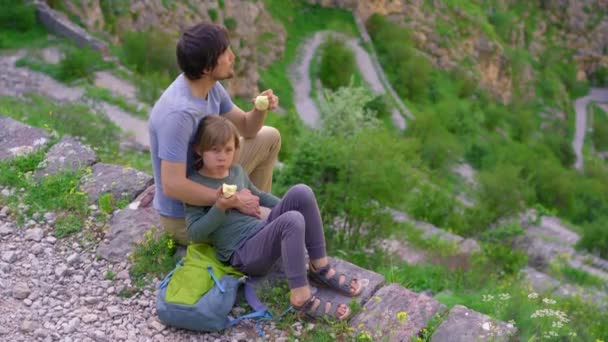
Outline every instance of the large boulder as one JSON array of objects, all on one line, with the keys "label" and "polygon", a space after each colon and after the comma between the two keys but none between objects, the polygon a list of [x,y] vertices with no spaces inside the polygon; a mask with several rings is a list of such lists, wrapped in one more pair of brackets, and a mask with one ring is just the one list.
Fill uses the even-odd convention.
[{"label": "large boulder", "polygon": [[116,200],[124,200],[131,201],[153,183],[153,178],[147,174],[129,167],[125,167],[101,163],[93,165],[91,173],[82,178],[81,185],[83,191],[87,192],[91,202],[96,202],[101,194],[107,193],[111,193]]},{"label": "large boulder", "polygon": [[0,114],[0,160],[4,160],[23,155],[28,154],[47,145],[49,140],[49,134],[44,130],[28,126],[11,118],[2,116]]},{"label": "large boulder", "polygon": [[485,315],[460,305],[455,305],[452,309],[447,317],[438,328],[432,336],[431,342],[442,342],[446,341],[455,342],[484,341],[507,341],[516,340],[517,329],[511,324],[506,323],[494,320]]},{"label": "large boulder", "polygon": [[109,221],[109,230],[104,239],[100,244],[97,250],[97,254],[108,260],[116,262],[124,261],[133,250],[136,245],[142,241],[144,235],[148,230],[160,227],[159,216],[154,208],[148,207],[134,210],[129,209],[119,210],[115,212]]},{"label": "large boulder", "polygon": [[445,306],[432,297],[425,294],[417,294],[397,284],[390,284],[377,291],[367,302],[361,311],[350,322],[358,334],[369,336],[372,340],[403,341],[410,341],[418,334],[437,313],[445,311]]},{"label": "large boulder", "polygon": [[91,165],[96,161],[97,157],[94,151],[88,146],[83,144],[71,136],[64,136],[59,142],[52,147],[46,155],[41,168],[36,173],[37,178],[54,174],[63,171],[77,171],[78,169],[85,168]]}]

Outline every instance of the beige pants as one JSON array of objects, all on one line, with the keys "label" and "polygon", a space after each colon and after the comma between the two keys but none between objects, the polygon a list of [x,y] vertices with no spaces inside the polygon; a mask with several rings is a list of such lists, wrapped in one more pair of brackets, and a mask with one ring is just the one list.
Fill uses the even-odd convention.
[{"label": "beige pants", "polygon": [[[280,134],[277,129],[265,125],[258,133],[255,138],[249,139],[241,138],[239,152],[237,156],[237,161],[248,174],[254,185],[260,190],[266,192],[271,192],[273,168],[279,152],[281,144],[281,139]],[[185,219],[166,217],[161,215],[160,220],[166,232],[170,234],[176,242],[186,246],[188,242]],[[262,212],[267,215],[269,211],[267,210]]]}]

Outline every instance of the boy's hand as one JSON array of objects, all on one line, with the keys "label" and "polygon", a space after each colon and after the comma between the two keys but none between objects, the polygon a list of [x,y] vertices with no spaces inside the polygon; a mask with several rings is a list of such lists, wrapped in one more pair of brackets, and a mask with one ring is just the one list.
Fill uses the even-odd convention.
[{"label": "boy's hand", "polygon": [[223,188],[224,187],[220,186],[217,191],[216,195],[217,199],[216,200],[215,206],[223,212],[224,212],[228,209],[236,208],[238,204],[238,200],[236,199],[236,195],[230,196],[231,197],[226,197],[223,192]]}]

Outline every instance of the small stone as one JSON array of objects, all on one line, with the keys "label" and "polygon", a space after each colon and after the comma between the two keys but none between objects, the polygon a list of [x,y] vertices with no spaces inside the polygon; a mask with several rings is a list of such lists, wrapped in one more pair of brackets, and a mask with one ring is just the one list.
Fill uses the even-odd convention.
[{"label": "small stone", "polygon": [[3,189],[1,192],[2,195],[6,197],[10,196],[11,194],[9,190],[7,189]]},{"label": "small stone", "polygon": [[48,212],[43,215],[45,216],[43,216],[46,221],[54,221],[55,219],[55,214],[52,212]]},{"label": "small stone", "polygon": [[111,318],[113,318],[122,314],[122,313],[119,307],[117,306],[109,306],[108,305],[107,310]]},{"label": "small stone", "polygon": [[34,335],[41,338],[46,337],[48,334],[47,330],[46,330],[42,328],[39,328],[34,331]]},{"label": "small stone", "polygon": [[85,297],[84,300],[85,304],[91,305],[99,303],[100,299],[96,297]]},{"label": "small stone", "polygon": [[53,236],[48,236],[46,239],[47,242],[51,244],[53,244],[58,240]]},{"label": "small stone", "polygon": [[155,319],[151,319],[153,320],[149,321],[148,326],[154,329],[159,332],[161,332],[167,327],[161,323],[157,320]]},{"label": "small stone", "polygon": [[234,333],[233,337],[236,341],[240,341],[245,340],[245,341],[247,340],[247,336],[246,333],[242,332],[239,332],[235,334]]},{"label": "small stone", "polygon": [[66,262],[70,265],[72,265],[78,262],[79,260],[79,254],[77,253],[72,253],[66,260]]},{"label": "small stone", "polygon": [[119,279],[124,280],[126,280],[130,278],[128,270],[123,270],[118,273],[116,277]]},{"label": "small stone", "polygon": [[0,236],[2,236],[10,234],[13,232],[12,226],[8,223],[7,223],[0,225]]},{"label": "small stone", "polygon": [[39,242],[43,239],[44,234],[41,228],[35,228],[33,229],[28,229],[25,234],[25,239],[27,240],[31,240]]},{"label": "small stone", "polygon": [[2,260],[8,263],[12,263],[17,260],[17,253],[16,253],[13,251],[7,251],[2,254]]},{"label": "small stone", "polygon": [[102,331],[96,330],[90,335],[92,335],[91,337],[97,342],[104,342],[108,341],[108,340],[106,336]]},{"label": "small stone", "polygon": [[31,254],[37,255],[41,254],[43,252],[43,248],[42,248],[41,244],[37,243],[33,245],[30,250],[33,253]]},{"label": "small stone", "polygon": [[24,320],[26,321],[23,321],[20,327],[20,330],[23,332],[30,332],[35,330],[37,325],[35,324],[37,323],[28,320]]},{"label": "small stone", "polygon": [[115,291],[115,287],[111,286],[112,287],[108,287],[106,291],[107,294],[113,294]]},{"label": "small stone", "polygon": [[82,317],[82,321],[85,323],[91,323],[97,321],[98,317],[97,315],[93,314],[87,314]]},{"label": "small stone", "polygon": [[31,291],[27,284],[23,282],[18,282],[13,288],[13,296],[17,299],[21,300],[27,298],[31,292]]},{"label": "small stone", "polygon": [[59,278],[63,277],[67,273],[68,269],[67,266],[63,265],[59,265],[59,266],[55,268],[55,275]]},{"label": "small stone", "polygon": [[78,283],[82,283],[84,281],[84,277],[81,275],[74,275],[73,280],[74,278],[74,281]]},{"label": "small stone", "polygon": [[489,331],[491,327],[490,323],[488,322],[486,322],[482,324],[482,329],[487,330],[485,331]]},{"label": "small stone", "polygon": [[27,298],[25,299],[24,300],[24,304],[27,306],[31,306],[33,302],[29,299]]},{"label": "small stone", "polygon": [[126,331],[122,330],[116,330],[114,333],[115,338],[119,340],[126,340],[128,337],[128,335]]}]

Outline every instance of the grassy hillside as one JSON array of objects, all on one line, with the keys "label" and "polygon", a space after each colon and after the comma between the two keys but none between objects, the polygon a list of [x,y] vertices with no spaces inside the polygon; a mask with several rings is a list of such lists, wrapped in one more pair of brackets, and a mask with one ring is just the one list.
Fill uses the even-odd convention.
[{"label": "grassy hillside", "polygon": [[[393,87],[416,116],[403,134],[385,127],[389,106],[369,104],[375,99],[357,81],[331,92],[327,125],[316,132],[303,127],[293,107],[293,89],[288,79],[289,67],[297,58],[297,48],[316,31],[331,29],[355,37],[357,31],[350,12],[307,5],[300,1],[264,0],[268,12],[287,29],[285,55],[261,73],[259,88],[272,88],[280,95],[285,114],[269,114],[268,123],[281,129],[283,140],[281,156],[285,168],[276,171],[274,192],[280,194],[293,184],[304,182],[314,187],[324,220],[330,253],[382,274],[391,282],[397,282],[417,291],[429,291],[448,307],[459,303],[505,321],[514,321],[524,341],[556,338],[588,341],[608,337],[607,314],[580,299],[554,299],[533,293],[521,282],[519,270],[527,264],[527,256],[511,247],[512,240],[523,233],[519,225],[503,221],[529,208],[536,208],[539,214],[554,214],[570,222],[583,237],[580,246],[605,257],[608,253],[608,171],[605,162],[593,157],[593,148],[588,148],[585,173],[574,172],[572,148],[573,122],[572,99],[585,92],[589,84],[577,82],[570,58],[574,52],[549,42],[535,55],[529,52],[537,24],[547,18],[534,3],[520,2],[507,8],[496,2],[446,1],[436,8],[429,0],[422,9],[443,14],[435,23],[437,33],[446,37],[446,47],[454,46],[473,30],[502,45],[512,78],[512,101],[504,103],[474,79],[474,64],[465,58],[452,69],[437,68],[424,55],[406,25],[401,27],[378,15],[366,22],[381,62]],[[118,128],[80,104],[63,105],[35,96],[24,99],[0,98],[0,113],[58,133],[84,137],[86,142],[96,147],[102,161],[150,169],[148,157],[138,153],[121,151],[116,140]],[[397,260],[376,248],[379,238],[405,237],[437,258],[448,257],[454,247],[441,241],[421,239],[407,224],[395,224],[384,209],[390,206],[451,232],[479,240],[482,250],[457,269],[431,264],[412,266]],[[111,48],[135,72],[129,77],[139,85],[140,99],[152,102],[168,81],[167,70],[173,68],[168,43],[153,33],[124,33],[124,44]],[[8,16],[3,16],[0,46],[4,49],[48,44],[45,31],[33,20],[27,27],[18,25]],[[83,58],[88,52],[75,51],[67,61],[85,61],[68,70],[80,72],[66,75],[62,68],[39,64],[36,59],[22,59],[22,65],[44,72],[62,81],[92,87],[86,73],[95,70],[95,58]],[[43,156],[39,154],[16,162],[0,164],[0,185],[29,188],[24,175],[34,169]],[[580,270],[558,269],[564,279],[600,289],[604,284]],[[476,170],[476,187],[454,175],[453,168],[460,163],[468,163]],[[570,320],[564,327],[555,328],[553,317],[537,317],[536,311],[547,308],[564,313]],[[139,279],[152,272],[163,274],[172,262],[168,257],[162,267],[149,262],[145,268],[136,267]],[[333,340],[337,331],[318,329],[302,337],[311,340]],[[166,239],[149,244],[153,255],[165,257],[169,243]],[[523,20],[523,42],[511,45],[512,27]],[[60,191],[70,192],[75,175],[55,180]],[[122,101],[91,87],[87,92],[117,104]],[[72,210],[76,220],[87,214],[83,204],[59,209]],[[595,111],[594,131],[603,132],[607,122]],[[597,150],[606,145],[600,133],[590,141]],[[474,204],[466,206],[457,198],[464,193]],[[521,82],[530,68],[534,77],[525,85]],[[66,221],[62,234],[68,234],[75,225]],[[560,28],[547,26],[548,38]],[[331,57],[331,46],[323,52]],[[117,75],[122,71],[108,66]],[[247,100],[236,99],[244,107]],[[31,197],[32,204],[43,202]],[[429,340],[430,332],[420,339]]]}]

